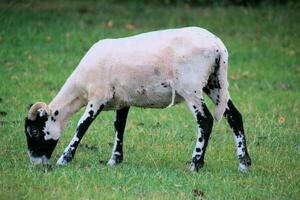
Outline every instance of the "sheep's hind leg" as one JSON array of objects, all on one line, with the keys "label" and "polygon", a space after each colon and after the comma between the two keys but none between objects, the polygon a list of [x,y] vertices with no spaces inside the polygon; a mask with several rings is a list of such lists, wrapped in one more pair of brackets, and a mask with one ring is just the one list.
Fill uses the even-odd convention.
[{"label": "sheep's hind leg", "polygon": [[105,105],[105,103],[98,102],[94,101],[90,101],[87,106],[85,111],[83,115],[80,119],[77,125],[76,132],[71,141],[60,157],[57,162],[57,165],[65,165],[73,159],[74,155],[79,144],[82,138],[91,124],[98,115],[103,109]]},{"label": "sheep's hind leg", "polygon": [[[244,131],[242,116],[235,106],[234,105],[231,99],[229,99],[227,103],[227,107],[225,111],[224,115],[228,123],[232,129],[238,157],[239,161],[239,170],[243,172],[245,172],[247,169],[251,164],[251,159],[248,153],[247,147],[246,144],[246,139]],[[219,91],[220,87],[218,81],[212,81],[210,80],[208,84],[203,90],[210,98],[214,103],[216,105],[218,105],[219,101]]]},{"label": "sheep's hind leg", "polygon": [[123,158],[123,142],[124,132],[126,124],[127,116],[128,115],[129,107],[126,107],[116,111],[116,117],[114,122],[115,134],[115,140],[114,145],[112,150],[112,154],[110,159],[107,164],[111,166],[117,165],[118,164],[122,162]]},{"label": "sheep's hind leg", "polygon": [[251,159],[248,152],[246,144],[246,139],[244,131],[242,116],[235,106],[234,105],[230,98],[229,100],[224,115],[227,119],[228,123],[232,129],[234,135],[234,139],[236,147],[237,154],[239,161],[239,170],[243,172],[246,171],[249,166],[251,166]]},{"label": "sheep's hind leg", "polygon": [[207,147],[209,138],[212,130],[213,122],[213,118],[202,98],[197,102],[187,101],[187,103],[189,107],[197,121],[198,129],[198,135],[196,143],[196,146],[192,156],[191,169],[193,171],[197,171],[204,166],[204,159],[206,148]]}]

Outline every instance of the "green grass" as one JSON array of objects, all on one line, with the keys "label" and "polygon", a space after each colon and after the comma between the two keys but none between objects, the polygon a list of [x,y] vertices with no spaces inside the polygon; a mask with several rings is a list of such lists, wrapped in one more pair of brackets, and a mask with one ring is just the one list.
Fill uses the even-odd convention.
[{"label": "green grass", "polygon": [[[0,111],[7,112],[0,115],[0,199],[158,199],[195,199],[192,191],[196,189],[204,192],[204,199],[300,199],[300,95],[299,22],[300,14],[299,9],[279,7],[253,8],[231,7],[193,8],[186,6],[166,7],[120,4],[90,3],[78,2],[74,3],[58,1],[54,3],[38,3],[0,4]],[[206,166],[198,173],[190,173],[185,162],[190,160],[196,139],[195,122],[186,105],[182,104],[169,109],[157,110],[132,108],[130,111],[126,130],[124,163],[114,168],[109,167],[101,162],[109,159],[114,136],[112,124],[114,116],[114,112],[103,112],[92,125],[82,142],[73,161],[66,167],[46,170],[41,167],[33,167],[29,163],[25,138],[23,131],[23,120],[27,113],[27,106],[31,103],[39,100],[50,102],[91,45],[99,39],[132,35],[136,33],[166,28],[195,25],[207,28],[221,38],[229,49],[230,55],[229,75],[231,96],[243,114],[249,149],[253,162],[251,170],[245,174],[239,173],[237,169],[238,164],[231,132],[225,121],[215,125],[206,156]],[[52,158],[53,165],[69,142],[82,111],[72,118],[61,138]],[[285,118],[285,123],[279,123],[279,117]],[[210,110],[214,109],[210,102]]]}]

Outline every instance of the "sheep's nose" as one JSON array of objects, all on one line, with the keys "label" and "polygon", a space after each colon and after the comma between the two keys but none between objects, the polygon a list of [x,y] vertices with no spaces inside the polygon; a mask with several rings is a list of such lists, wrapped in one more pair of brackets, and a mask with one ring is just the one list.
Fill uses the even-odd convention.
[{"label": "sheep's nose", "polygon": [[45,156],[44,155],[40,157],[36,157],[31,155],[31,153],[29,153],[30,161],[33,165],[48,164],[49,162],[48,158]]}]

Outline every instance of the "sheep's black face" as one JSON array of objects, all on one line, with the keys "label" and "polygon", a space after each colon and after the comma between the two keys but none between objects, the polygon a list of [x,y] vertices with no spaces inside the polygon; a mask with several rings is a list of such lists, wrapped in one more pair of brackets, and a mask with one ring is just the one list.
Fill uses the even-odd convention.
[{"label": "sheep's black face", "polygon": [[25,120],[25,131],[29,153],[30,159],[33,164],[47,164],[56,145],[58,141],[53,139],[49,136],[50,132],[45,132],[45,128],[48,117],[46,116],[41,117],[37,116],[37,117],[34,121],[27,118]]}]

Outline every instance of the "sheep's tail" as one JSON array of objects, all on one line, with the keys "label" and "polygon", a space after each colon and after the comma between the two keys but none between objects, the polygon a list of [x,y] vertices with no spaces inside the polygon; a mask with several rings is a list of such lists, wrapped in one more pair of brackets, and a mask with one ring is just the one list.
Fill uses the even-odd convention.
[{"label": "sheep's tail", "polygon": [[218,121],[222,118],[222,117],[225,111],[229,97],[228,86],[227,76],[228,60],[228,53],[223,43],[221,43],[219,50],[220,51],[219,55],[219,59],[217,59],[216,66],[216,73],[217,79],[219,83],[220,87],[219,92],[219,102],[218,102],[216,107],[214,116],[217,122]]},{"label": "sheep's tail", "polygon": [[169,84],[171,88],[172,92],[172,96],[171,103],[166,107],[168,108],[172,107],[174,105],[175,97],[175,90],[174,83],[170,81]]}]

